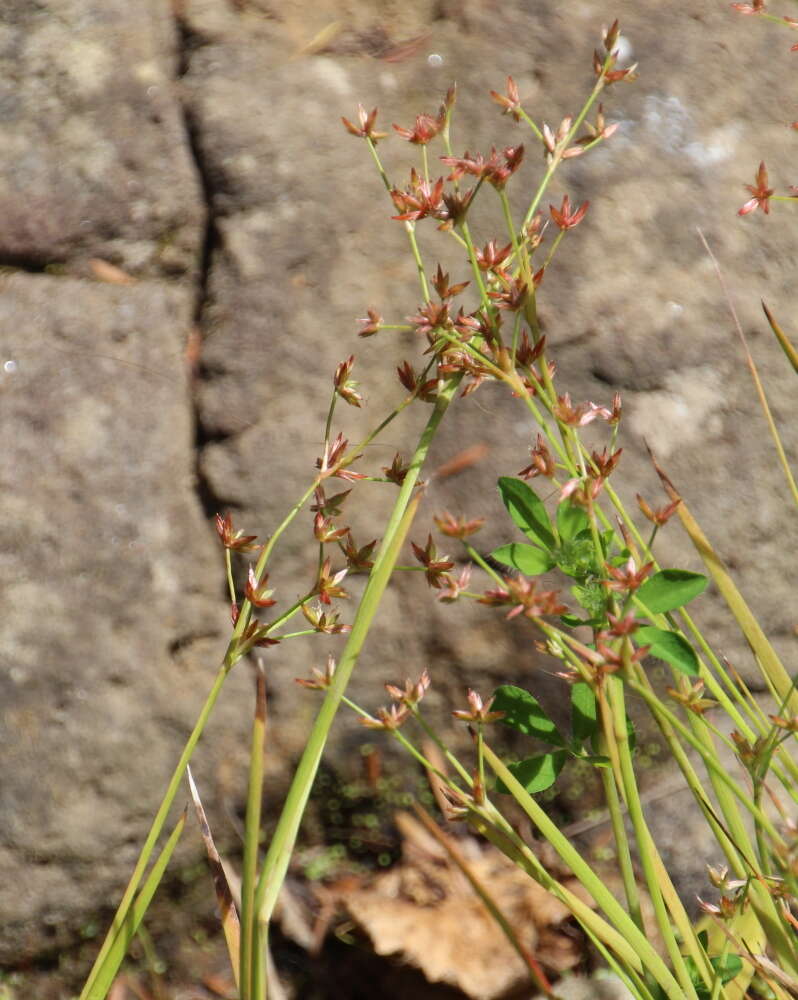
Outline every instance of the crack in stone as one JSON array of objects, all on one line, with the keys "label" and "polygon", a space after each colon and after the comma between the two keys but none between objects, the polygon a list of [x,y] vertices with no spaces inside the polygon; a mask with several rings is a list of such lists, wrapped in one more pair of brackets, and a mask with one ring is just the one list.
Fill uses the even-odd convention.
[{"label": "crack in stone", "polygon": [[[199,384],[210,376],[201,359],[203,315],[208,301],[210,274],[214,253],[221,244],[214,205],[214,189],[203,151],[199,125],[192,113],[185,96],[182,92],[179,97],[188,151],[199,179],[205,212],[205,223],[199,258],[199,270],[195,285],[196,290],[192,320],[197,339],[197,353],[190,393],[194,432],[194,487],[197,498],[206,517],[210,519],[228,506],[224,498],[216,494],[202,468],[202,453],[206,446],[224,439],[204,425],[199,405],[198,392]],[[181,81],[189,71],[191,54],[206,43],[176,14],[175,27],[178,43],[177,81]]]}]

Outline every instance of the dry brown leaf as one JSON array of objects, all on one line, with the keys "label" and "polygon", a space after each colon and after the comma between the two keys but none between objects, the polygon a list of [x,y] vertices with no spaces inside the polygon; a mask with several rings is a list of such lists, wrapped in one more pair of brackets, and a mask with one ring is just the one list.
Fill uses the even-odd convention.
[{"label": "dry brown leaf", "polygon": [[[396,955],[420,969],[431,982],[443,982],[457,987],[474,1000],[494,1000],[528,981],[530,972],[443,847],[410,814],[397,814],[397,823],[403,838],[402,862],[367,885],[338,895],[351,919],[368,935],[378,955]],[[568,910],[491,845],[482,845],[471,837],[456,841],[460,851],[469,857],[469,867],[487,889],[518,935],[521,944],[546,966],[561,973],[578,964],[584,951],[577,936],[557,929],[568,916]]]},{"label": "dry brown leaf", "polygon": [[94,277],[101,282],[119,285],[131,285],[136,284],[136,279],[120,268],[100,258],[93,258],[89,260],[89,265]]}]

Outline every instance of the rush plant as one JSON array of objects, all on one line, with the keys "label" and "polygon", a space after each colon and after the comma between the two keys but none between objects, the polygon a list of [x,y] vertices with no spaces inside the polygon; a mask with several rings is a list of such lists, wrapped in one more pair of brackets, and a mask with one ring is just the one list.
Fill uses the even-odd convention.
[{"label": "rush plant", "polygon": [[[480,833],[565,904],[599,953],[639,1000],[710,1000],[798,996],[798,826],[796,822],[798,691],[682,495],[658,465],[664,496],[659,506],[638,496],[639,512],[626,509],[612,483],[621,462],[622,400],[576,401],[558,386],[554,361],[538,320],[537,298],[547,272],[590,208],[565,196],[555,205],[546,201],[550,182],[565,163],[611,138],[617,126],[607,121],[601,100],[607,88],[634,80],[634,68],[617,65],[617,21],[593,57],[595,83],[578,113],[553,127],[532,117],[512,77],[490,96],[504,114],[527,127],[544,165],[523,215],[514,217],[507,191],[527,153],[523,144],[458,155],[453,144],[454,89],[449,90],[437,115],[419,115],[411,127],[393,127],[419,156],[403,182],[391,177],[380,155],[376,108],[342,121],[347,131],[363,143],[384,184],[395,224],[404,226],[422,297],[409,319],[387,320],[371,308],[359,331],[362,338],[412,330],[420,356],[397,369],[403,399],[355,446],[333,430],[338,404],[361,405],[351,355],[336,368],[322,451],[313,478],[263,546],[220,513],[216,524],[226,557],[233,626],[228,647],[203,710],[181,756],[81,1000],[105,998],[183,829],[183,816],[158,849],[172,805],[228,673],[255,650],[310,634],[342,635],[340,651],[300,683],[324,696],[274,833],[262,858],[260,841],[266,693],[259,674],[252,742],[240,900],[231,897],[193,781],[191,787],[208,848],[239,998],[261,1000],[268,995],[268,930],[333,719],[343,704],[358,714],[365,726],[388,733],[441,782],[449,813]],[[431,674],[387,688],[392,704],[371,712],[349,700],[346,688],[409,535],[423,491],[422,471],[432,440],[453,405],[489,383],[513,397],[532,427],[530,450],[497,483],[506,514],[506,542],[486,557],[471,542],[483,523],[475,510],[466,518],[440,512],[434,528],[468,560],[459,572],[429,531],[411,546],[417,565],[441,602],[477,601],[509,619],[524,619],[559,666],[572,712],[568,731],[555,726],[532,693],[506,683],[486,697],[469,690],[466,705],[453,712],[473,736],[473,760],[460,760],[426,718],[422,706]],[[642,808],[627,701],[632,695],[645,705],[727,861],[708,877],[718,893],[696,925],[676,891]],[[618,901],[535,798],[554,784],[565,763],[574,758],[598,772],[612,828],[624,899]],[[713,652],[688,609],[712,578],[748,641],[775,708],[763,711],[738,676]],[[281,610],[267,576],[286,531],[308,513],[318,554],[316,574],[300,598]],[[409,452],[378,472],[363,471],[364,448],[409,407],[427,407],[425,427]],[[343,518],[353,499],[375,482],[399,490],[381,541],[358,545]],[[582,885],[592,905],[552,876],[506,816],[511,798]],[[661,530],[679,519],[706,565],[706,576],[672,566],[661,552]],[[424,254],[418,234],[425,228],[458,245],[467,269],[453,278]],[[513,764],[493,749],[496,727],[508,727],[546,747]],[[477,240],[469,221],[476,198],[495,200],[500,227]],[[347,575],[368,574],[350,624],[339,623]],[[745,211],[767,207],[771,193],[763,166]],[[654,687],[648,673],[651,658],[664,662],[672,677],[666,693]],[[529,975],[546,996],[556,997],[556,986],[533,959]],[[447,768],[428,758],[412,732],[436,743]],[[582,431],[591,424],[605,432],[601,450],[586,445]],[[251,557],[243,590],[236,586],[233,559]],[[642,919],[641,892],[651,901],[654,929]],[[795,351],[774,320],[771,324],[795,364]],[[494,915],[512,943],[516,933],[498,911]],[[722,760],[723,747],[740,763],[736,774]],[[785,457],[782,463],[795,498],[798,494]]]}]

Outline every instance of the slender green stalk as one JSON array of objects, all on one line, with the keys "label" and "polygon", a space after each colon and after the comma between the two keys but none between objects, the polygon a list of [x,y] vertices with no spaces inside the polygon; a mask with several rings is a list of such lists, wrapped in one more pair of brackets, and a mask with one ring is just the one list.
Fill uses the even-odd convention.
[{"label": "slender green stalk", "polygon": [[219,669],[213,685],[176,766],[142,848],[135,868],[93,967],[80,995],[80,1000],[103,1000],[105,993],[97,987],[96,981],[105,959],[126,922],[129,910],[167,818],[188,765],[231,667],[225,664]]},{"label": "slender green stalk", "polygon": [[263,865],[256,890],[255,905],[261,924],[268,924],[281,887],[294,845],[299,826],[329,731],[398,556],[401,544],[408,530],[418,502],[410,500],[433,438],[457,389],[460,379],[455,377],[441,387],[435,407],[422,434],[399,494],[348,638],[333,679],[310,734]]},{"label": "slender green stalk", "polygon": [[624,797],[639,849],[640,859],[658,928],[675,973],[684,991],[684,996],[690,1000],[698,1000],[697,995],[684,959],[679,949],[665,903],[660,878],[665,867],[654,862],[659,856],[644,817],[629,747],[629,739],[621,680],[616,677],[610,677],[605,680],[610,689],[609,698],[612,711],[612,730],[606,733],[609,742],[613,741],[617,747],[623,785]]},{"label": "slender green stalk", "polygon": [[600,771],[605,798],[613,832],[614,840],[618,856],[618,863],[630,915],[641,932],[645,933],[637,883],[633,866],[629,842],[625,828],[624,817],[613,774],[607,768],[601,768]]},{"label": "slender green stalk", "polygon": [[258,1000],[254,992],[252,956],[261,947],[258,935],[254,904],[262,807],[266,710],[265,674],[262,665],[257,665],[255,711],[252,729],[248,789],[245,824],[244,853],[242,871],[241,904],[241,935],[240,978],[241,1000]]},{"label": "slender green stalk", "polygon": [[[684,992],[665,964],[645,936],[597,875],[534,799],[527,792],[487,744],[483,750],[488,764],[509,790],[519,805],[608,917],[621,936],[625,946],[624,950],[619,952],[616,945],[612,945],[618,954],[629,963],[628,948],[638,960],[630,962],[632,968],[640,968],[640,962],[663,989],[669,1000],[684,1000]],[[576,916],[579,911],[573,909],[571,900],[568,904]]]},{"label": "slender green stalk", "polygon": [[151,902],[184,829],[187,813],[185,809],[156,860],[138,895],[127,909],[121,921],[116,927],[113,940],[106,939],[107,949],[99,956],[92,971],[94,975],[92,981],[87,983],[81,996],[85,995],[91,1000],[103,1000],[110,989],[119,968]]}]

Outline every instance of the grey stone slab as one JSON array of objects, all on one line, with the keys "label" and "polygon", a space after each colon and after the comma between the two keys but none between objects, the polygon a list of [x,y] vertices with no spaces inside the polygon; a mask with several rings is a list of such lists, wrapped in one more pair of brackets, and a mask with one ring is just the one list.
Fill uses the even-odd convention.
[{"label": "grey stone slab", "polygon": [[196,271],[203,234],[203,207],[199,180],[190,155],[177,90],[178,34],[167,4],[151,0],[143,2],[69,3],[11,4],[0,17],[0,138],[5,164],[0,181],[0,213],[5,221],[0,239],[0,263],[72,266],[91,256],[105,258],[139,275],[180,274]]},{"label": "grey stone slab", "polygon": [[[213,676],[227,623],[215,584],[221,565],[196,497],[188,370],[182,351],[191,313],[191,298],[186,292],[153,282],[122,288],[20,273],[0,279],[0,408],[3,446],[0,450],[0,491],[3,513],[0,535],[0,589],[4,611],[0,625],[0,846],[0,921],[3,925],[0,961],[17,963],[43,949],[70,940],[84,920],[124,884],[151,814]],[[203,644],[212,655],[201,668],[189,654]]]}]

